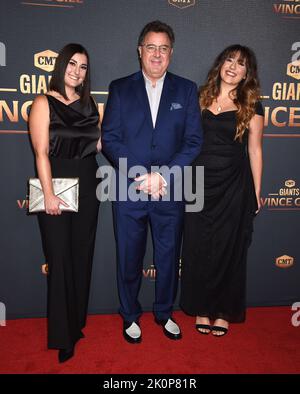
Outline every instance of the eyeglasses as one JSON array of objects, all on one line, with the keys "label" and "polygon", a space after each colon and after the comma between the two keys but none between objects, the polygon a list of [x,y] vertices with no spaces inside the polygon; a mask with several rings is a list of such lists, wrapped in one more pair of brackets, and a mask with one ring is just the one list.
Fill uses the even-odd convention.
[{"label": "eyeglasses", "polygon": [[157,46],[153,44],[144,44],[140,45],[145,47],[147,52],[152,54],[156,52],[157,49],[161,54],[165,54],[164,55],[169,53],[171,49],[170,46],[166,45],[163,45]]}]

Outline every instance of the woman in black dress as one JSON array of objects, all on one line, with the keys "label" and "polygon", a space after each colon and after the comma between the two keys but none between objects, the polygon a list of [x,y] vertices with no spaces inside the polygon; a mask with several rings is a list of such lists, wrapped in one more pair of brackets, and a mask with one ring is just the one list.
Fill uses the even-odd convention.
[{"label": "woman in black dress", "polygon": [[[48,93],[34,98],[29,120],[31,138],[35,154],[37,171],[45,197],[45,211],[38,214],[44,252],[48,266],[48,300],[47,304],[48,328],[48,348],[59,350],[58,356],[61,363],[73,356],[76,342],[85,335],[80,331],[85,327],[90,284],[99,202],[96,198],[97,181],[96,176],[97,164],[95,156],[100,147],[99,113],[90,93],[90,84],[89,57],[87,51],[80,44],[68,44],[62,49],[57,58]],[[64,178],[79,177],[79,213],[63,211],[59,208],[66,204],[53,193],[52,181],[53,177]]]},{"label": "woman in black dress", "polygon": [[184,239],[183,244],[181,292],[181,307],[186,313],[196,316],[196,328],[200,333],[221,336],[227,334],[229,322],[241,322],[245,321],[246,266],[247,250],[250,244],[253,218],[260,208],[260,196],[262,172],[262,146],[263,110],[259,98],[259,86],[255,54],[248,48],[237,44],[225,49],[217,58],[208,75],[207,81],[200,93],[200,103],[203,119],[204,141],[201,153],[195,161],[193,166],[204,166],[204,207],[202,212],[186,213]]}]

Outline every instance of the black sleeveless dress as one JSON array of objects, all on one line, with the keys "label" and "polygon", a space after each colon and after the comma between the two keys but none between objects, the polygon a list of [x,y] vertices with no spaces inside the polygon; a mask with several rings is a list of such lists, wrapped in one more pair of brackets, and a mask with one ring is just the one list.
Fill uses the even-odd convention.
[{"label": "black sleeveless dress", "polygon": [[[182,257],[181,296],[180,305],[186,313],[196,316],[206,316],[213,320],[221,318],[231,322],[241,322],[245,320],[246,291],[246,266],[247,250],[251,242],[252,226],[257,204],[247,148],[248,132],[244,133],[242,144],[234,139],[236,128],[236,111],[223,112],[217,115],[205,108],[203,114],[204,143],[200,154],[192,166],[204,166],[204,209],[200,212],[185,214],[184,235]],[[256,107],[256,114],[263,115],[262,105],[258,103]]]},{"label": "black sleeveless dress", "polygon": [[47,314],[48,318],[48,348],[61,349],[68,349],[82,336],[81,331],[86,323],[92,265],[98,214],[99,202],[96,197],[97,178],[96,173],[98,167],[95,156],[97,142],[100,136],[100,131],[98,127],[99,115],[94,102],[91,97],[88,105],[84,105],[78,100],[68,105],[50,95],[46,95],[49,105],[50,116],[49,135],[49,158],[51,166],[52,177],[79,177],[79,212],[64,212],[57,216],[47,215],[44,211],[38,214],[44,252],[49,271],[47,276],[48,286]]},{"label": "black sleeveless dress", "polygon": [[91,97],[88,105],[84,106],[79,99],[67,105],[50,95],[46,95],[49,103],[50,115],[50,125],[49,129],[50,135],[50,152],[49,154],[51,158],[72,159],[82,159],[92,155],[93,157],[97,153],[96,148],[97,142],[99,138],[99,130],[98,126],[99,118],[99,114],[96,106]]}]

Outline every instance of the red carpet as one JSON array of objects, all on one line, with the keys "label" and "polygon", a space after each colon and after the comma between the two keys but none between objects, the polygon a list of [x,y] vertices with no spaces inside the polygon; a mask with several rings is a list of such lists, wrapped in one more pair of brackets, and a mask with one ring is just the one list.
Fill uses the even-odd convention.
[{"label": "red carpet", "polygon": [[87,326],[84,331],[86,337],[77,344],[75,357],[64,364],[57,364],[57,350],[46,350],[46,319],[36,319],[8,320],[6,327],[0,327],[0,373],[44,373],[57,374],[61,373],[134,374],[146,374],[151,373],[164,374],[239,373],[243,374],[252,373],[263,374],[300,373],[300,326],[295,327],[291,324],[292,310],[288,307],[249,308],[246,324],[232,324],[226,337],[220,338],[198,334],[194,328],[194,318],[186,316],[181,312],[175,312],[174,316],[183,330],[183,340],[174,342],[164,336],[160,327],[155,324],[151,313],[145,313],[142,318],[143,342],[138,345],[127,344],[122,336],[121,318],[117,315],[97,315],[89,316]]}]

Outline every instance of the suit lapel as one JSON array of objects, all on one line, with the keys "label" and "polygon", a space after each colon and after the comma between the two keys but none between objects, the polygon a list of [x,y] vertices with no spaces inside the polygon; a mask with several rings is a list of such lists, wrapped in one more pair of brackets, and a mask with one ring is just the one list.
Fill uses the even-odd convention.
[{"label": "suit lapel", "polygon": [[134,75],[134,90],[141,107],[141,111],[144,112],[145,118],[146,116],[147,121],[151,126],[153,129],[153,126],[150,107],[146,89],[145,87],[145,83],[143,75],[141,71]]},{"label": "suit lapel", "polygon": [[[141,111],[143,112],[148,123],[153,129],[153,126],[150,107],[146,89],[145,84],[144,78],[141,71],[133,75],[133,89],[139,102],[141,107]],[[156,129],[162,124],[164,123],[164,119],[169,115],[171,98],[174,90],[174,88],[171,76],[168,71],[165,78],[159,106],[158,111],[155,128]]]},{"label": "suit lapel", "polygon": [[169,115],[170,107],[170,102],[172,95],[174,87],[173,86],[170,74],[167,71],[165,78],[162,92],[156,121],[155,129],[159,128],[160,124],[164,124],[164,119]]}]

